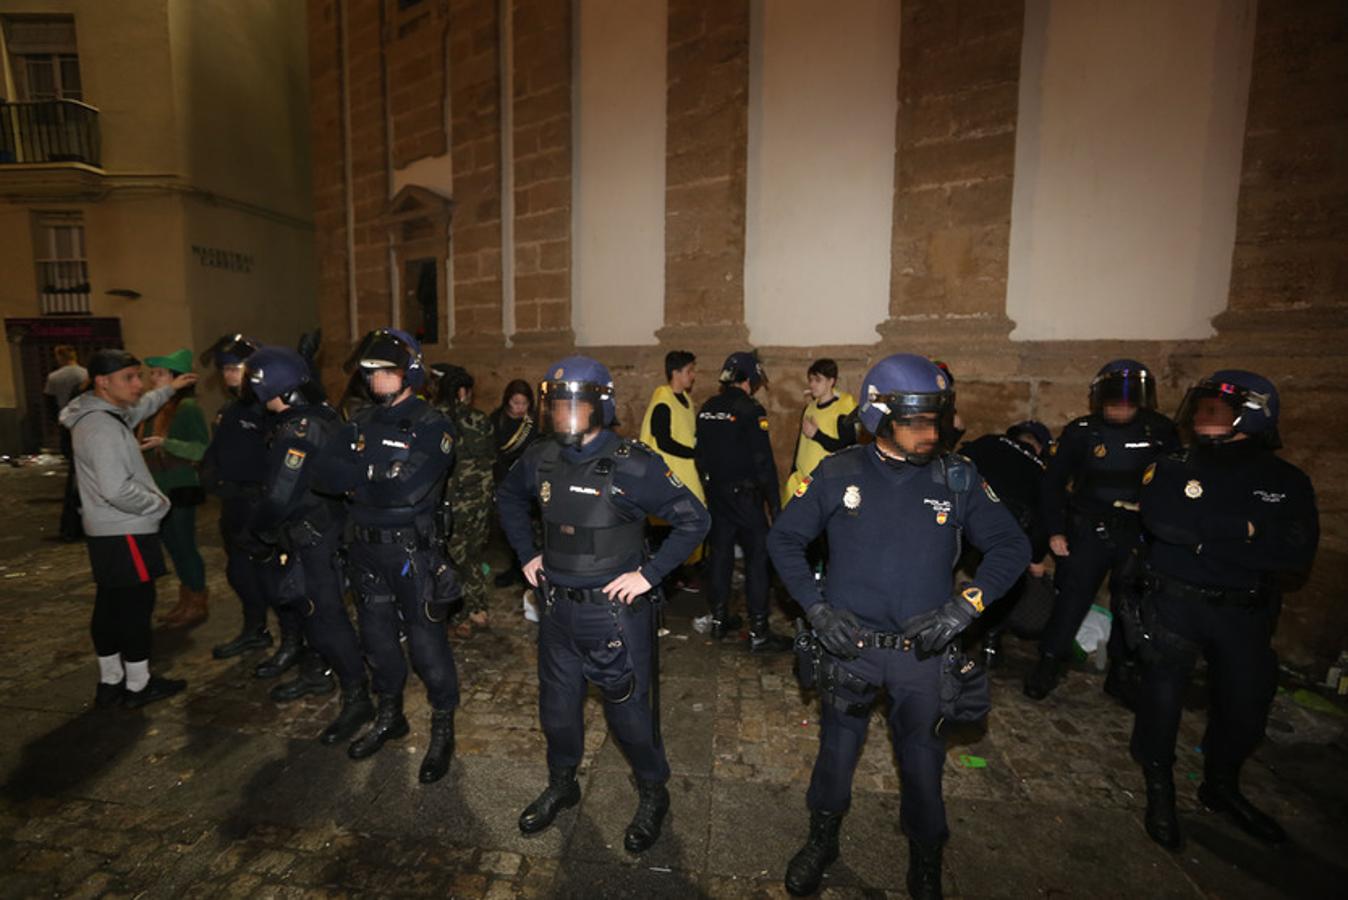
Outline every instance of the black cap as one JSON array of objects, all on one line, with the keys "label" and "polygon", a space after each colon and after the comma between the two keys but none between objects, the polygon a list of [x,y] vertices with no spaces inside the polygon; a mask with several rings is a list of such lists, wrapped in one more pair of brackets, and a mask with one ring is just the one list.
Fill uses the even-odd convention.
[{"label": "black cap", "polygon": [[142,362],[126,350],[109,348],[96,351],[90,358],[87,366],[87,370],[90,378],[102,375],[108,375],[129,367],[139,367]]}]

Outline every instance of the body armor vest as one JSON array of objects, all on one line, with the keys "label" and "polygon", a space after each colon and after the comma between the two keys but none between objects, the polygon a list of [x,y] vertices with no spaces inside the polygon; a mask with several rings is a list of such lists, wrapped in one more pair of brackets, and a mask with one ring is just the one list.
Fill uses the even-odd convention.
[{"label": "body armor vest", "polygon": [[632,569],[634,560],[640,561],[644,551],[644,516],[632,516],[613,503],[614,478],[621,460],[613,457],[624,452],[627,444],[618,444],[613,455],[607,454],[583,461],[566,460],[560,445],[551,442],[542,450],[536,470],[536,490],[542,508],[545,568],[555,572],[584,577],[599,587],[615,576]]}]

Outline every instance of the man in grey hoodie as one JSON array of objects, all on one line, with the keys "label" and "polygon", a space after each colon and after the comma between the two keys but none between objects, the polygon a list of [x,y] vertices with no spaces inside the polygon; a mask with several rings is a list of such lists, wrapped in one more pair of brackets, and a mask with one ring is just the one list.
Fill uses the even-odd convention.
[{"label": "man in grey hoodie", "polygon": [[124,350],[112,349],[95,352],[88,363],[91,389],[73,398],[60,412],[60,423],[71,431],[76,476],[82,508],[82,519],[96,590],[91,629],[101,675],[94,702],[101,708],[121,703],[134,709],[182,691],[187,682],[150,675],[151,617],[155,600],[155,579],[166,572],[158,534],[160,521],[169,510],[170,501],[155,485],[133,431],[137,424],[156,413],[177,390],[195,382],[196,375],[180,375],[167,386],[142,394],[140,361]]}]

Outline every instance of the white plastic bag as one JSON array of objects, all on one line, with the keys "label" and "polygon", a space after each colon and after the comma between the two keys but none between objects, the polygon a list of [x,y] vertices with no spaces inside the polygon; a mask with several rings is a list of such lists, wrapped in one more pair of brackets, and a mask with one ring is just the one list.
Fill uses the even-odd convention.
[{"label": "white plastic bag", "polygon": [[1107,661],[1107,646],[1112,626],[1112,615],[1110,611],[1098,605],[1092,605],[1077,633],[1075,640],[1077,647],[1085,657],[1096,656],[1095,662],[1096,668],[1103,669]]}]

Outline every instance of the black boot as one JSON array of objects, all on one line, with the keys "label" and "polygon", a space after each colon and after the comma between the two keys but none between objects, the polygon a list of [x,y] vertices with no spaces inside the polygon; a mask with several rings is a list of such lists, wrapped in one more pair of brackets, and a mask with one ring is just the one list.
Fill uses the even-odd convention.
[{"label": "black boot", "polygon": [[574,767],[549,767],[549,786],[521,813],[519,820],[520,831],[525,834],[532,834],[547,828],[552,823],[559,812],[576,805],[580,799],[580,788]]},{"label": "black boot", "polygon": [[806,896],[814,893],[818,890],[827,867],[835,861],[839,854],[839,831],[843,814],[812,810],[810,816],[810,829],[806,844],[790,859],[785,878],[785,888],[792,896]]},{"label": "black boot", "polygon": [[1035,667],[1026,678],[1023,689],[1024,694],[1034,700],[1043,700],[1055,689],[1060,680],[1061,667],[1058,658],[1052,654],[1042,654]]},{"label": "black boot", "polygon": [[767,616],[753,618],[751,623],[750,636],[750,653],[774,653],[783,652],[792,649],[794,643],[792,639],[772,632],[769,626]]},{"label": "black boot", "polygon": [[298,666],[296,678],[276,685],[269,690],[269,695],[274,702],[283,703],[294,701],[308,695],[327,695],[336,689],[335,680],[322,657],[315,651],[310,650],[305,652]]},{"label": "black boot", "polygon": [[379,751],[386,741],[405,737],[410,731],[409,725],[403,713],[403,698],[401,694],[395,695],[379,695],[378,706],[372,726],[364,734],[349,745],[348,754],[351,759],[364,759]]},{"label": "black boot", "polygon": [[303,651],[303,641],[299,634],[283,635],[280,645],[274,654],[266,660],[258,664],[254,670],[255,677],[262,679],[269,679],[278,677],[298,663]]},{"label": "black boot", "polygon": [[639,803],[633,818],[625,832],[624,847],[629,853],[640,854],[650,848],[659,838],[663,821],[669,809],[670,800],[668,790],[663,782],[652,782],[637,780]]},{"label": "black boot", "polygon": [[908,894],[915,900],[940,900],[943,896],[941,885],[941,877],[943,841],[921,841],[909,838],[909,865],[907,879]]},{"label": "black boot", "polygon": [[115,684],[111,684],[100,682],[97,686],[94,704],[96,708],[106,708],[119,705],[123,702],[125,691],[124,680]]},{"label": "black boot", "polygon": [[1176,812],[1175,791],[1171,766],[1164,763],[1150,763],[1142,765],[1146,786],[1147,805],[1145,819],[1145,827],[1148,834],[1158,845],[1175,852],[1183,847],[1183,838]]},{"label": "black boot", "polygon": [[1138,694],[1140,689],[1140,674],[1135,663],[1119,659],[1111,659],[1103,686],[1103,691],[1129,710],[1136,711]]},{"label": "black boot", "polygon": [[239,636],[227,642],[215,646],[212,650],[213,658],[221,660],[231,658],[253,650],[266,649],[272,645],[272,638],[266,627],[262,626],[256,629],[245,629]]},{"label": "black boot", "polygon": [[1228,814],[1245,832],[1262,841],[1273,844],[1280,844],[1287,840],[1287,833],[1274,819],[1254,806],[1240,791],[1238,785],[1238,770],[1219,769],[1208,765],[1205,772],[1205,778],[1198,791],[1198,798],[1208,809]]},{"label": "black boot", "polygon": [[732,615],[726,609],[712,610],[712,622],[709,634],[713,640],[721,640],[727,637],[736,637],[743,624],[742,619],[737,615]]},{"label": "black boot", "polygon": [[419,781],[424,784],[429,784],[439,780],[447,773],[454,747],[454,709],[447,710],[433,710],[431,717],[431,741],[419,771]]},{"label": "black boot", "polygon": [[360,727],[374,718],[375,711],[367,690],[366,684],[363,682],[357,686],[343,689],[341,700],[341,709],[336,719],[326,727],[320,736],[320,742],[325,745],[331,745],[349,739],[358,731]]}]

